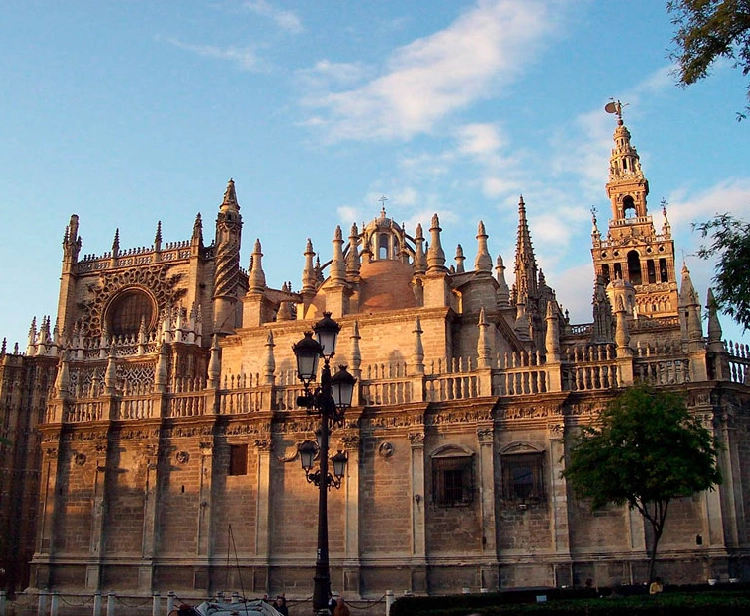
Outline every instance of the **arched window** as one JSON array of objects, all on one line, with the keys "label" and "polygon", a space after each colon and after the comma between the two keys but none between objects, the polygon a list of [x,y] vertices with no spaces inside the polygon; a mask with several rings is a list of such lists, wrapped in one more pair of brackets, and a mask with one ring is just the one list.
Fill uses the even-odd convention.
[{"label": "arched window", "polygon": [[636,217],[636,209],[633,197],[629,195],[623,198],[623,212],[625,217]]},{"label": "arched window", "polygon": [[382,233],[378,235],[377,259],[381,260],[388,259],[389,255],[389,239],[388,234]]},{"label": "arched window", "polygon": [[638,252],[633,250],[627,254],[628,264],[628,271],[629,281],[634,285],[638,285],[642,284],[641,268],[640,259]]},{"label": "arched window", "polygon": [[137,288],[130,288],[119,293],[110,303],[106,312],[106,322],[109,335],[114,336],[130,336],[137,335],[143,321],[147,331],[153,330],[156,319],[156,306],[152,297],[144,290]]}]

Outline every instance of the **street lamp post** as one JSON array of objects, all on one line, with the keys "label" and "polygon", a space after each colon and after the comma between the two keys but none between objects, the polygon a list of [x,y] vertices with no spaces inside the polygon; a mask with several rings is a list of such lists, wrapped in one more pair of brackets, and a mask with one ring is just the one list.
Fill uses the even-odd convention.
[{"label": "street lamp post", "polygon": [[[298,378],[304,383],[304,394],[297,399],[298,405],[308,409],[308,413],[321,416],[321,424],[317,434],[318,440],[317,447],[312,441],[306,441],[299,446],[300,459],[308,481],[315,484],[319,489],[318,534],[316,569],[314,579],[313,608],[316,613],[328,613],[328,600],[331,590],[328,531],[328,492],[332,487],[338,489],[345,472],[347,456],[339,450],[332,458],[333,474],[329,471],[329,438],[334,424],[342,427],[345,411],[351,404],[355,379],[342,365],[332,377],[329,360],[333,357],[340,325],[333,320],[330,312],[324,312],[324,318],[313,327],[317,340],[313,339],[313,332],[306,332],[305,337],[292,347],[297,360]],[[317,375],[318,361],[321,356],[324,360],[320,383],[315,389],[311,389],[311,384]],[[319,454],[319,469],[311,473],[316,450]]]}]

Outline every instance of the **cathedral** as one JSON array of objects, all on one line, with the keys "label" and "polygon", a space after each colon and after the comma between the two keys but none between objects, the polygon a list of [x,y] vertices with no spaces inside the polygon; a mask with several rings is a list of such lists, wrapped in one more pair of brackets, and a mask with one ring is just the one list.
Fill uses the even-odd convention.
[{"label": "cathedral", "polygon": [[644,582],[649,531],[638,513],[615,505],[593,514],[561,478],[570,441],[623,388],[640,381],[685,393],[689,408],[722,444],[719,459],[723,483],[714,490],[673,501],[659,552],[658,573],[670,583],[750,578],[750,355],[746,346],[725,343],[710,289],[703,304],[683,263],[679,275],[665,207],[662,228],[656,229],[648,205],[649,185],[627,128],[618,112],[606,191],[611,207],[607,228],[592,219],[592,319],[586,324],[571,324],[537,263],[524,199],[520,198],[513,270],[489,253],[485,223],[479,221],[469,260],[459,245],[453,263],[447,263],[437,214],[424,228],[404,229],[382,210],[366,225],[334,230],[330,248],[317,248],[309,238],[292,281],[273,288],[265,278],[261,242],[256,240],[247,270],[240,263],[243,217],[233,181],[229,181],[208,240],[199,214],[186,241],[164,244],[159,224],[152,247],[121,248],[117,233],[110,252],[83,255],[80,231],[87,222],[72,214],[64,233],[57,315],[32,322],[27,347],[0,350],[0,560],[6,588],[88,593],[112,588],[136,596],[171,590],[186,597],[242,588],[247,595],[283,592],[297,599],[310,596],[315,557],[318,495],[300,466],[300,445],[314,441],[318,420],[298,405],[303,392],[292,347],[328,312],[341,326],[333,364],[344,365],[356,379],[352,406],[330,436],[332,449],[348,459],[340,488],[328,492],[332,586],[350,599],[380,597],[387,588],[424,595],[515,588]]}]

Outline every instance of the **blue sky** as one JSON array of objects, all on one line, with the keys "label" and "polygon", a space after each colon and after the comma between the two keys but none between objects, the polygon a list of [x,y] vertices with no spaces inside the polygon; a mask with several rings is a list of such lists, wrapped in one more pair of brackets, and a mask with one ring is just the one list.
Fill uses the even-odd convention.
[{"label": "blue sky", "polygon": [[[611,96],[625,102],[624,117],[650,183],[649,209],[661,229],[661,199],[666,199],[678,256],[684,255],[703,299],[712,267],[691,256],[700,242],[690,225],[723,211],[750,218],[750,170],[747,163],[749,121],[737,124],[734,112],[745,108],[745,81],[728,62],[717,66],[708,80],[686,89],[676,87],[667,54],[674,29],[661,0],[633,0],[629,2],[541,0],[297,2],[273,0],[55,2],[8,0],[0,5],[0,203],[4,228],[0,245],[0,336],[24,346],[31,319],[56,312],[64,228],[73,212],[79,215],[84,254],[108,252],[117,226],[122,248],[151,245],[160,219],[165,241],[189,239],[195,214],[201,211],[207,243],[228,178],[235,180],[244,219],[242,265],[247,266],[254,239],[261,238],[267,284],[279,288],[286,279],[299,289],[307,236],[325,261],[329,258],[334,229],[375,218],[385,194],[387,214],[413,231],[418,221],[427,229],[433,212],[439,213],[446,256],[451,258],[458,242],[472,263],[478,220],[486,223],[491,254],[512,266],[519,193],[524,196],[538,261],[574,323],[591,320],[590,207],[597,207],[600,228],[605,229],[610,207],[605,191],[615,118],[602,109]],[[734,340],[738,330],[725,316],[721,324]]]}]

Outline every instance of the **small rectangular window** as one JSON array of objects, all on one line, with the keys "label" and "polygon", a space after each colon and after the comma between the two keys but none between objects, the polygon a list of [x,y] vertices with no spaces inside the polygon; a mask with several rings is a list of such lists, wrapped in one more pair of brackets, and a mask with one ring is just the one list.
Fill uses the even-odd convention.
[{"label": "small rectangular window", "polygon": [[247,475],[248,469],[248,444],[234,444],[230,446],[229,475],[232,476]]},{"label": "small rectangular window", "polygon": [[541,501],[544,496],[544,489],[542,465],[543,454],[539,453],[527,453],[508,455],[503,456],[501,460],[503,483],[503,499],[528,503]]},{"label": "small rectangular window", "polygon": [[438,457],[432,458],[433,485],[433,498],[435,503],[440,506],[460,506],[470,504],[473,499],[474,485],[472,456],[455,456],[453,457]]}]

